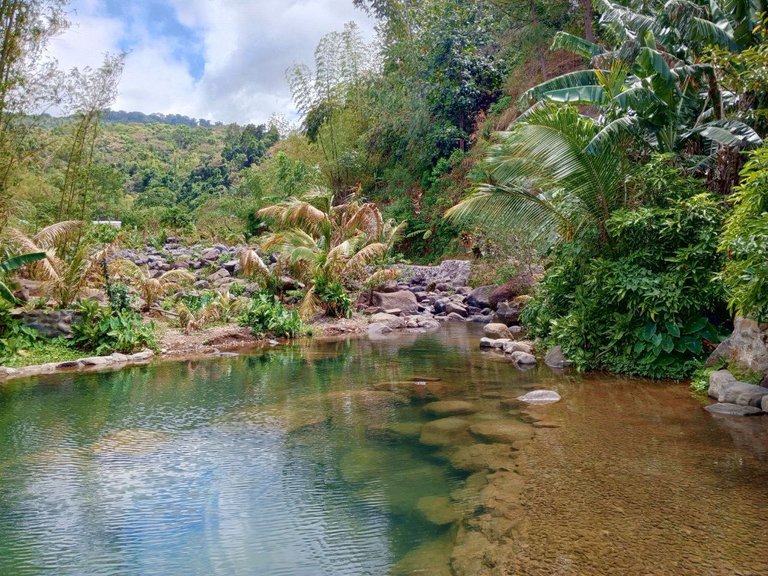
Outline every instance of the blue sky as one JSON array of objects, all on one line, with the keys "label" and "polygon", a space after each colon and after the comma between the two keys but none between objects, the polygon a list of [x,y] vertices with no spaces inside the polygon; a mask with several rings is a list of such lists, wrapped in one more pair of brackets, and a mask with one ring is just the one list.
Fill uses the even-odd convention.
[{"label": "blue sky", "polygon": [[51,42],[50,51],[63,68],[98,66],[106,53],[128,52],[115,109],[181,114],[226,122],[265,122],[274,112],[292,117],[294,112],[284,70],[296,63],[311,63],[315,46],[324,34],[343,28],[345,22],[355,19],[366,37],[373,38],[373,23],[348,0],[72,0],[69,7],[71,28]]}]

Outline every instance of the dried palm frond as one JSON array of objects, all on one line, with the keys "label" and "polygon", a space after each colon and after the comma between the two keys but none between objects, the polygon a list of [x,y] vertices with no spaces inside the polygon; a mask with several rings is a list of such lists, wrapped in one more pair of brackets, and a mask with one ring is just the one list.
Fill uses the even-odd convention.
[{"label": "dried palm frond", "polygon": [[324,225],[328,222],[328,218],[327,214],[310,203],[296,199],[292,199],[283,203],[261,209],[256,214],[261,217],[273,218],[281,227],[296,227],[311,233],[319,233]]},{"label": "dried palm frond", "polygon": [[387,251],[387,245],[380,243],[373,243],[364,247],[351,257],[348,261],[343,271],[344,274],[354,274],[359,272],[365,266],[369,264],[378,258],[382,257]]},{"label": "dried palm frond", "polygon": [[52,248],[60,241],[73,232],[81,228],[84,222],[77,220],[64,221],[53,224],[43,229],[33,236],[32,239],[38,246],[48,249]]},{"label": "dried palm frond", "polygon": [[401,275],[401,271],[397,269],[393,269],[384,269],[376,271],[365,279],[364,284],[368,287],[375,288],[389,281],[398,279]]},{"label": "dried palm frond", "polygon": [[313,287],[306,293],[299,308],[299,314],[301,318],[305,320],[312,317],[320,311],[320,304]]},{"label": "dried palm frond", "polygon": [[384,223],[382,215],[374,203],[368,203],[361,206],[354,212],[346,223],[347,230],[352,231],[358,230],[364,232],[372,242],[379,239],[384,229]]},{"label": "dried palm frond", "polygon": [[271,272],[269,268],[255,250],[249,249],[245,249],[241,251],[239,259],[240,267],[240,271],[243,276],[247,278],[269,277]]}]

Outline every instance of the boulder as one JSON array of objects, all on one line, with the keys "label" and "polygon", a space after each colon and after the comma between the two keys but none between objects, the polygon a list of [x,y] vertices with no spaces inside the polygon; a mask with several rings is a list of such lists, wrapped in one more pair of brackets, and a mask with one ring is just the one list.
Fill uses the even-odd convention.
[{"label": "boulder", "polygon": [[374,292],[372,298],[372,304],[383,309],[400,309],[404,315],[417,314],[419,309],[417,299],[413,292],[409,291],[399,291],[390,293]]},{"label": "boulder", "polygon": [[507,444],[492,443],[494,444],[473,444],[452,449],[447,456],[452,468],[471,473],[485,471],[510,470],[514,468],[513,449]]},{"label": "boulder", "polygon": [[466,319],[465,317],[455,312],[452,312],[447,315],[446,319],[449,321],[459,322],[463,322],[467,320]]},{"label": "boulder", "polygon": [[221,279],[230,277],[230,273],[225,269],[222,268],[211,274],[206,277],[209,282],[215,282]]},{"label": "boulder", "polygon": [[472,414],[478,411],[477,406],[467,401],[455,400],[448,400],[444,401],[439,401],[426,404],[423,409],[429,414],[440,417],[454,416]]},{"label": "boulder", "polygon": [[460,304],[453,302],[449,302],[445,306],[445,310],[446,314],[450,315],[450,314],[454,313],[458,314],[463,317],[467,317],[468,313],[466,308]]},{"label": "boulder", "polygon": [[371,315],[370,320],[371,324],[383,324],[394,330],[403,328],[406,324],[406,320],[404,318],[384,312]]},{"label": "boulder", "polygon": [[709,396],[715,398],[722,403],[730,403],[748,406],[761,407],[764,397],[768,396],[768,388],[763,387],[739,381],[727,370],[720,370],[710,374],[708,393]]},{"label": "boulder", "polygon": [[491,295],[498,286],[492,285],[485,285],[487,286],[482,286],[475,289],[469,294],[466,301],[467,305],[476,307],[481,309],[490,308],[490,299]]},{"label": "boulder", "polygon": [[561,400],[561,396],[557,392],[550,390],[533,390],[517,398],[519,400],[531,404],[541,405],[559,402]]},{"label": "boulder", "polygon": [[709,377],[709,382],[708,395],[714,398],[718,398],[722,390],[726,385],[736,381],[735,377],[727,370],[717,370],[719,371],[712,372]]},{"label": "boulder", "polygon": [[546,365],[552,368],[560,369],[572,366],[572,362],[567,358],[562,351],[561,346],[558,345],[552,348],[546,353],[544,361]]},{"label": "boulder", "polygon": [[480,348],[494,348],[494,347],[496,340],[491,338],[485,337],[484,337],[480,339]]},{"label": "boulder", "polygon": [[520,307],[518,304],[507,302],[500,302],[496,308],[496,312],[493,317],[493,322],[504,324],[508,326],[518,324],[520,316]]},{"label": "boulder", "polygon": [[392,333],[392,329],[384,323],[371,323],[367,329],[369,336],[385,336]]},{"label": "boulder", "polygon": [[533,276],[523,273],[517,275],[501,286],[495,289],[491,294],[488,302],[491,308],[497,310],[499,303],[507,301],[511,302],[517,297],[521,295],[527,295],[535,285],[536,282]]},{"label": "boulder", "polygon": [[505,354],[512,354],[516,352],[522,352],[532,356],[533,352],[533,347],[530,343],[524,342],[509,341],[504,344],[502,348]]},{"label": "boulder", "polygon": [[738,317],[734,322],[734,329],[731,335],[717,347],[707,360],[707,366],[713,366],[723,359],[730,365],[735,364],[741,370],[756,373],[763,375],[768,374],[768,347],[766,343],[766,334],[754,320]]},{"label": "boulder", "polygon": [[486,337],[494,339],[511,338],[512,334],[506,324],[498,323],[490,323],[485,325],[483,329],[484,334]]},{"label": "boulder", "polygon": [[221,253],[217,248],[211,248],[204,251],[201,256],[201,259],[208,262],[216,261],[219,257]]},{"label": "boulder", "polygon": [[520,366],[528,366],[536,364],[536,358],[532,354],[521,351],[516,351],[511,353],[510,358],[511,361]]},{"label": "boulder", "polygon": [[764,388],[759,386],[734,380],[723,385],[717,398],[718,402],[734,404],[745,406],[761,407],[763,398],[768,395],[768,388]]},{"label": "boulder", "polygon": [[732,416],[752,416],[764,413],[761,409],[749,406],[727,403],[719,403],[707,406],[704,409],[711,413],[716,414]]}]

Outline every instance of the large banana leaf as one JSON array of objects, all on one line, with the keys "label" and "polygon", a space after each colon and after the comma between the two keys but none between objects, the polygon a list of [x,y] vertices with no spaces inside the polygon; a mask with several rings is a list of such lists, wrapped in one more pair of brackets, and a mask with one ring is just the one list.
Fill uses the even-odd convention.
[{"label": "large banana leaf", "polygon": [[560,31],[555,35],[551,49],[554,50],[563,49],[589,59],[606,52],[601,46],[569,33]]},{"label": "large banana leaf", "polygon": [[7,273],[22,267],[27,264],[42,260],[48,256],[45,252],[33,252],[16,256],[4,261],[0,261],[0,273]]},{"label": "large banana leaf", "polygon": [[[521,100],[525,101],[538,100],[542,99],[545,94],[552,91],[583,86],[598,85],[598,76],[594,70],[581,70],[562,75],[550,80],[544,82],[528,90],[521,96]],[[608,70],[604,70],[605,75],[610,72]]]},{"label": "large banana leaf", "polygon": [[544,98],[550,102],[575,104],[582,105],[603,105],[608,102],[608,98],[602,86],[596,85],[588,85],[549,91],[544,94]]}]

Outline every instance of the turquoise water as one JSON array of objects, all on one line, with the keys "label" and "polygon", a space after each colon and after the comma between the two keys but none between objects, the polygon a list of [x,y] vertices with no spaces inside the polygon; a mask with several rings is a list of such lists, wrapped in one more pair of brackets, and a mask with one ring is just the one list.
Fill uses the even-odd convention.
[{"label": "turquoise water", "polygon": [[[166,575],[170,574],[353,575],[397,573],[396,564],[411,552],[433,542],[450,542],[454,524],[430,522],[416,506],[423,497],[448,495],[464,486],[465,475],[450,468],[435,449],[418,443],[418,425],[426,421],[421,405],[428,399],[409,396],[415,381],[439,380],[442,396],[470,398],[481,403],[486,391],[526,389],[533,378],[476,349],[480,332],[475,327],[455,326],[434,334],[374,342],[363,340],[296,345],[224,359],[152,364],[111,373],[59,375],[32,382],[13,382],[0,387],[0,575]],[[488,401],[488,410],[498,410],[498,401]],[[392,424],[406,424],[393,434]]]}]

